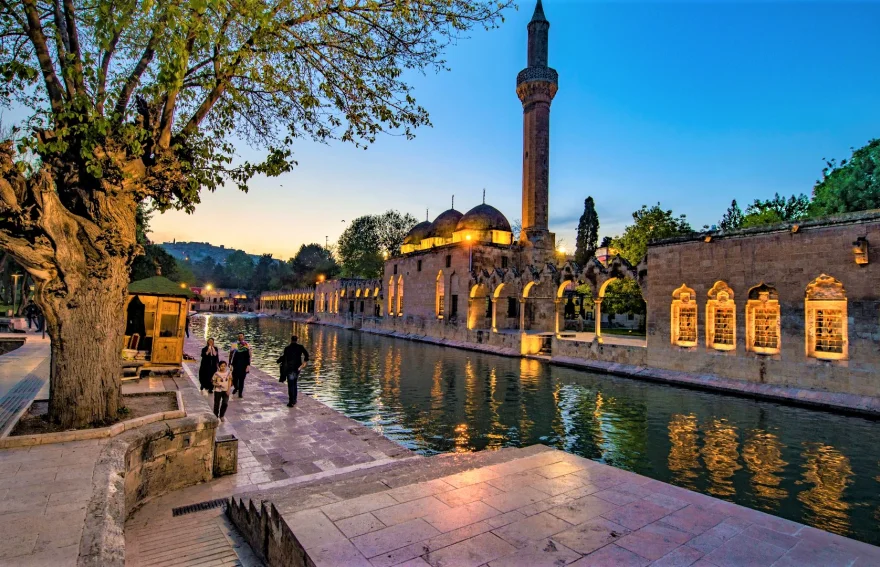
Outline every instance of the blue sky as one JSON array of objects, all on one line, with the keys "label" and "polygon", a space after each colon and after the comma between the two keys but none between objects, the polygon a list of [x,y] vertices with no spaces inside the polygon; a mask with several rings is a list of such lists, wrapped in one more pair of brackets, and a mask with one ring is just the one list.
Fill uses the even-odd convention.
[{"label": "blue sky", "polygon": [[[545,11],[550,22],[550,64],[560,72],[560,89],[551,109],[551,226],[571,249],[584,198],[593,195],[600,216],[602,236],[619,234],[639,205],[657,203],[686,215],[694,227],[716,223],[734,197],[744,206],[753,199],[811,191],[827,157],[842,158],[880,133],[880,3],[800,2],[604,2],[545,0]],[[415,142],[386,135],[365,152],[340,143],[324,146],[303,142],[295,150],[300,166],[281,178],[257,180],[247,196],[230,187],[206,196],[194,215],[168,213],[153,220],[154,240],[199,240],[243,248],[252,253],[269,252],[286,260],[302,243],[334,241],[352,218],[393,208],[424,218],[426,207],[432,218],[450,206],[451,195],[462,212],[479,203],[485,187],[488,201],[513,220],[520,218],[522,109],[515,93],[515,77],[526,61],[526,26],[535,4],[524,0],[498,31],[476,31],[447,54],[452,72],[412,77],[417,99],[430,111],[434,127],[419,131]]]}]

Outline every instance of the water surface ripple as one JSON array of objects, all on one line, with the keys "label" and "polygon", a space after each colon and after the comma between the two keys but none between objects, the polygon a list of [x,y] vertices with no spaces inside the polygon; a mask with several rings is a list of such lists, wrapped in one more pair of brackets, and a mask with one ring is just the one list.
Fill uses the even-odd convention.
[{"label": "water surface ripple", "polygon": [[877,545],[880,539],[880,422],[551,366],[536,361],[502,357],[327,327],[320,327],[254,316],[195,316],[192,326],[195,336],[213,336],[224,349],[240,330],[253,345],[256,366],[278,377],[277,357],[294,332],[311,352],[313,361],[301,380],[302,389],[326,404],[424,456],[453,451],[474,451],[540,443],[683,487]]}]

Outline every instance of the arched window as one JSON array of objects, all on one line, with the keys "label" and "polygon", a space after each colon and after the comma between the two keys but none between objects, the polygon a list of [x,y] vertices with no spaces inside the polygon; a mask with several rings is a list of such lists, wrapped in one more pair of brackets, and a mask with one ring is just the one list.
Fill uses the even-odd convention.
[{"label": "arched window", "polygon": [[403,279],[402,275],[398,277],[397,288],[397,313],[398,317],[403,316],[403,305],[404,290]]},{"label": "arched window", "polygon": [[695,292],[684,284],[674,291],[671,312],[671,342],[675,345],[685,347],[692,347],[697,345],[697,308]]},{"label": "arched window", "polygon": [[706,307],[706,345],[712,348],[723,351],[736,350],[736,314],[733,291],[724,281],[717,281],[708,294],[708,299]]},{"label": "arched window", "polygon": [[388,312],[389,316],[394,316],[395,312],[395,291],[396,289],[394,277],[389,280],[388,301],[389,299],[388,308]]},{"label": "arched window", "polygon": [[436,280],[436,311],[437,317],[441,319],[444,317],[445,309],[445,285],[442,271],[440,271]]},{"label": "arched window", "polygon": [[757,353],[771,355],[780,353],[780,326],[781,316],[777,290],[763,283],[750,289],[746,306],[746,350]]},{"label": "arched window", "polygon": [[811,357],[830,360],[839,360],[846,359],[848,350],[847,331],[847,301],[843,284],[831,276],[822,274],[807,286],[805,300],[806,326],[806,354]]}]

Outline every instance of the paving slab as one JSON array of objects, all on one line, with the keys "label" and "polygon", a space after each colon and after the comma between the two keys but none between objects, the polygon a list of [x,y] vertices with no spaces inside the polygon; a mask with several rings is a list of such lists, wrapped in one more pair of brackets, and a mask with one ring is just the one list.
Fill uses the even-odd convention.
[{"label": "paving slab", "polygon": [[[306,557],[317,567],[428,565],[433,567],[574,565],[579,566],[677,566],[752,567],[802,565],[880,565],[880,548],[787,521],[712,498],[691,498],[686,490],[660,490],[668,485],[556,450],[535,446],[460,456],[438,456],[293,487],[250,493],[251,502],[270,503],[281,511],[291,502],[307,500],[317,494],[337,501],[332,504],[294,512],[281,512],[281,519],[303,546]],[[615,480],[617,488],[600,498],[596,487],[584,485],[585,479]],[[557,481],[544,492],[534,487],[536,477]],[[330,541],[316,545],[314,533],[333,534]]]}]

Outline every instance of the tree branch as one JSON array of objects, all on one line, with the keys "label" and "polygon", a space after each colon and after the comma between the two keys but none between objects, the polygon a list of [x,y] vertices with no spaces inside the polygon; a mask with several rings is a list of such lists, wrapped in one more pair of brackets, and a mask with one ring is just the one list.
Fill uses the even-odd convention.
[{"label": "tree branch", "polygon": [[121,91],[114,110],[117,115],[117,122],[120,123],[124,120],[125,112],[128,106],[132,94],[139,83],[141,78],[155,55],[155,48],[158,42],[158,36],[156,32],[153,32],[144,50],[140,59],[126,81]]},{"label": "tree branch", "polygon": [[50,104],[54,113],[60,113],[64,103],[63,89],[55,71],[41,23],[35,0],[23,0],[27,22],[26,30],[33,46],[42,72]]}]

